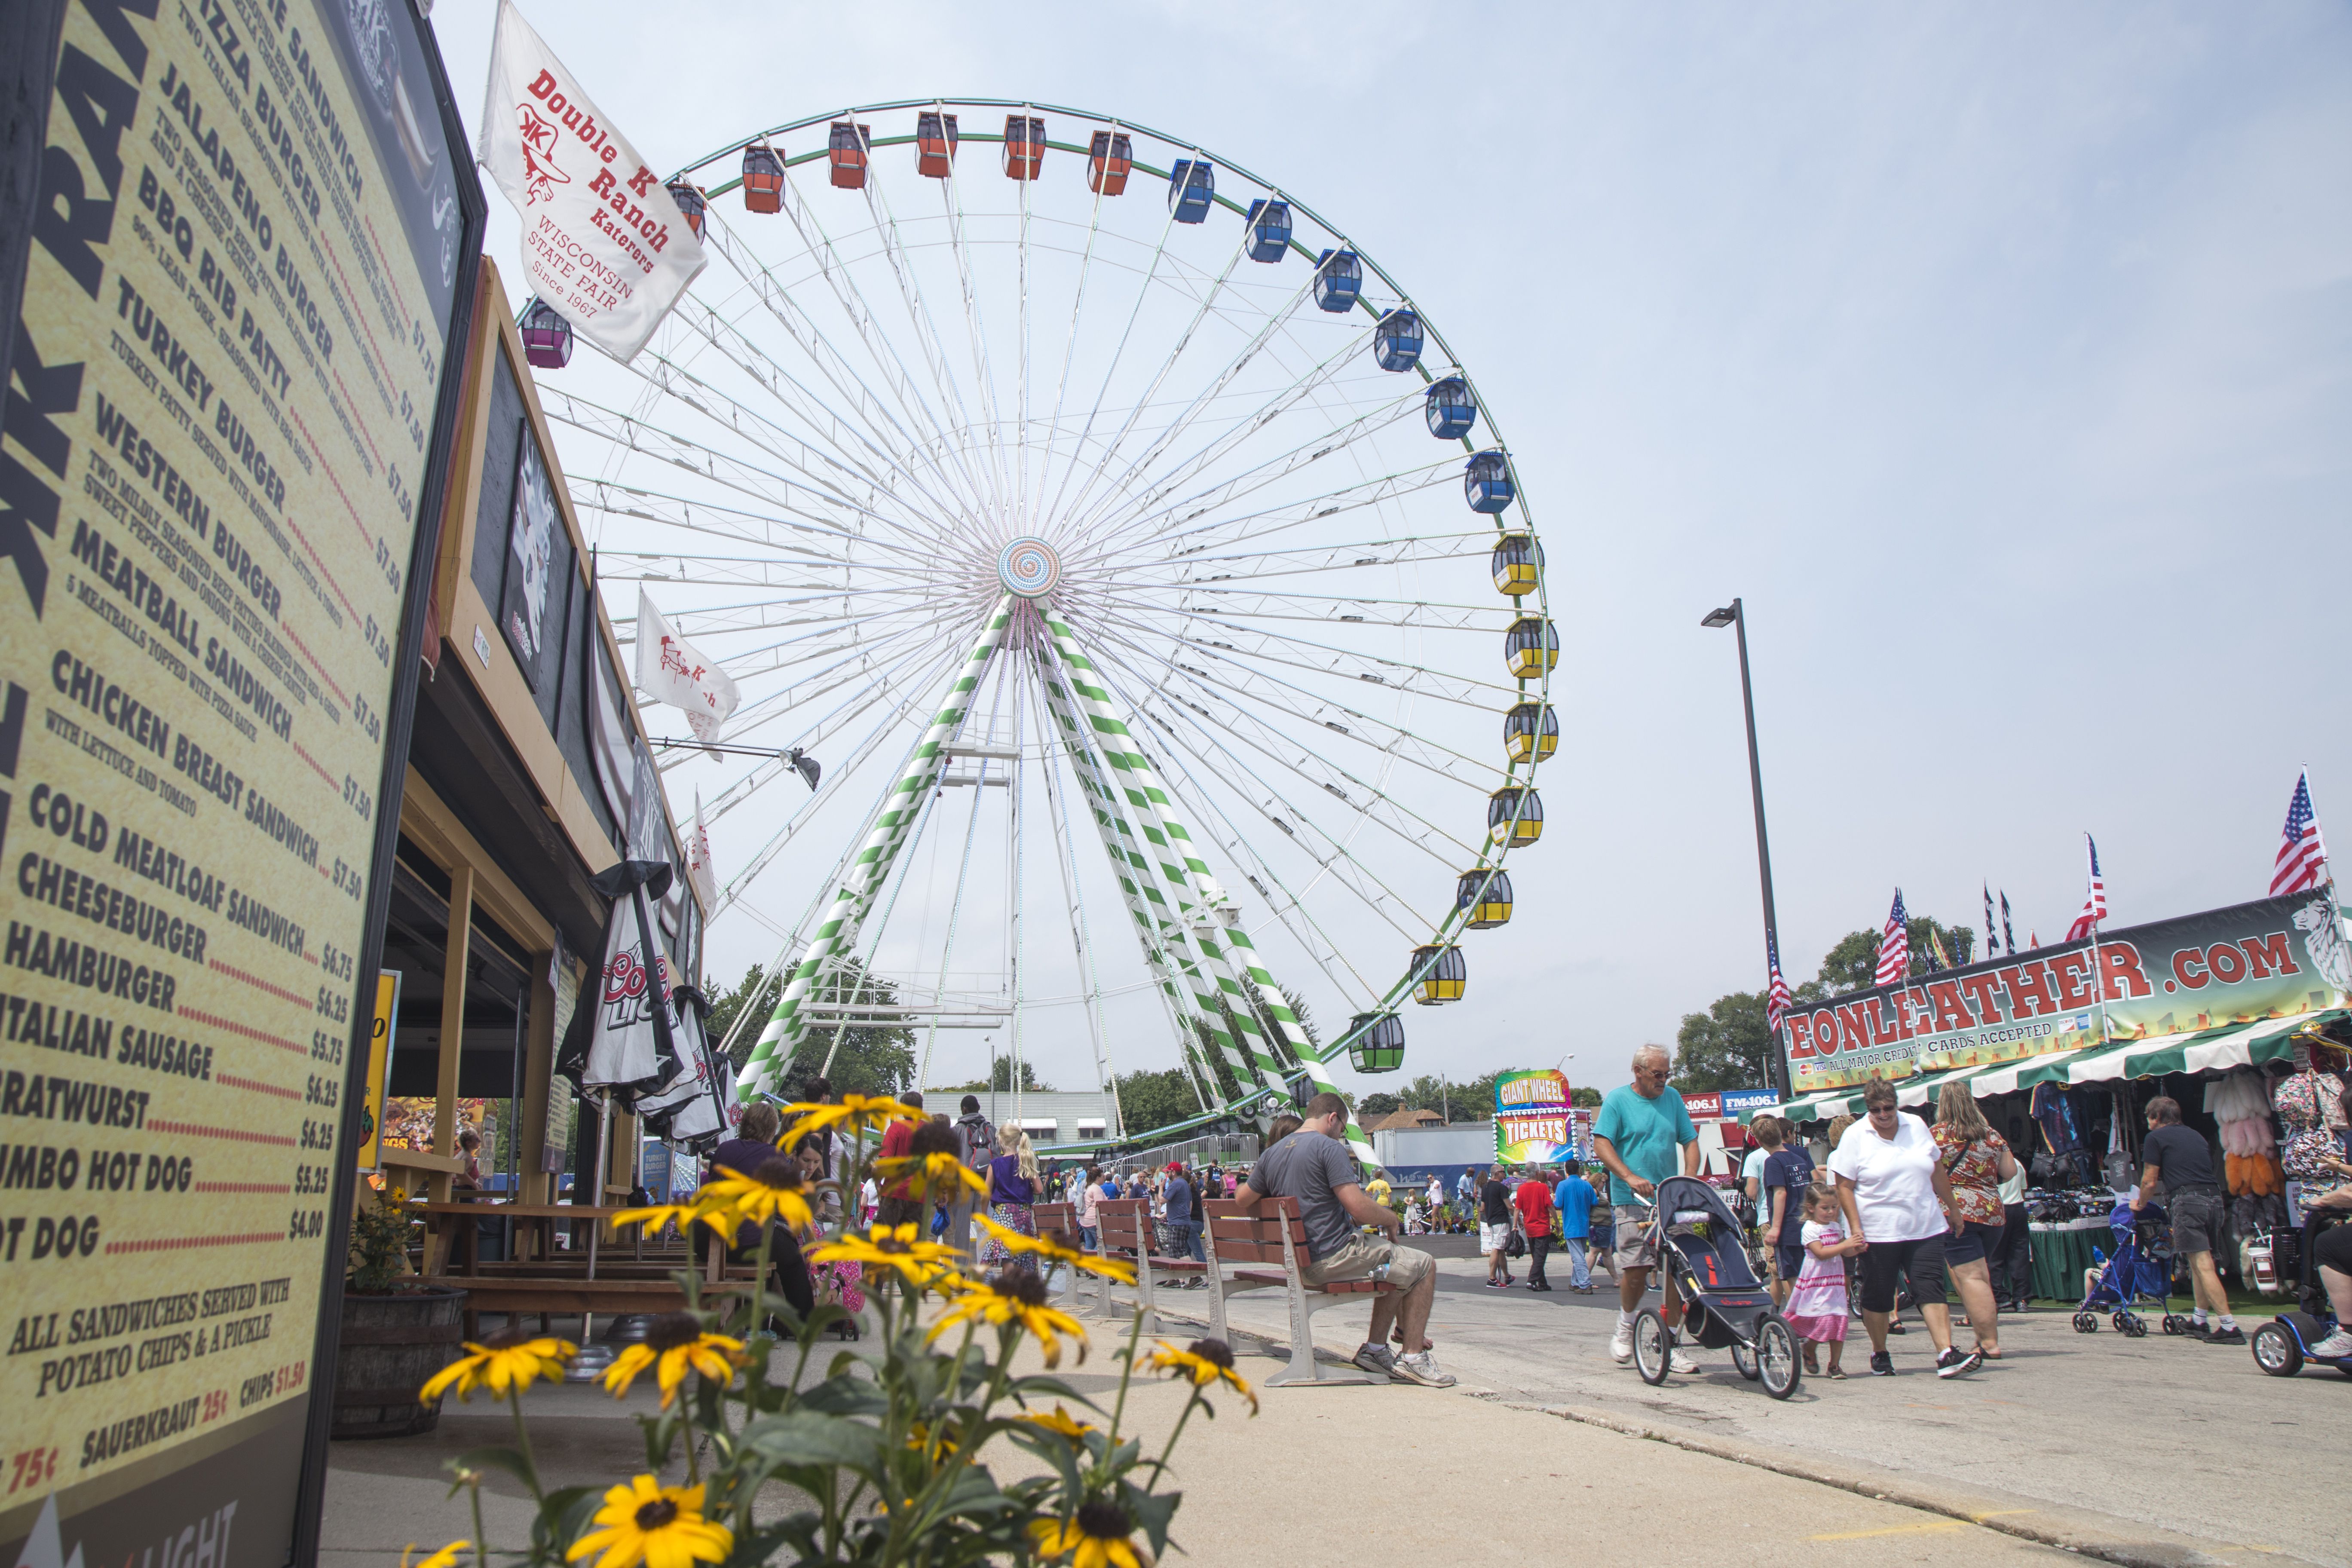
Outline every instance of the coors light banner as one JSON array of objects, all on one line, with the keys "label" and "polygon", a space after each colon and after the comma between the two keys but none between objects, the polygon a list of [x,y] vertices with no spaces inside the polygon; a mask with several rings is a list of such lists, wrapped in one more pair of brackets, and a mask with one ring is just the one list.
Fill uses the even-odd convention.
[{"label": "coors light banner", "polygon": [[625,363],[640,351],[678,296],[707,264],[702,246],[659,178],[591,102],[509,0],[500,5],[478,155],[521,216],[524,269],[539,297],[567,318],[581,335]]},{"label": "coors light banner", "polygon": [[2352,954],[2330,891],[2324,889],[2106,931],[2095,940],[2048,947],[1824,1000],[1790,1013],[1783,1042],[1792,1094],[1857,1084],[1874,1074],[1898,1079],[1920,1071],[1983,1066],[2111,1041],[2168,1035],[2345,1005],[2352,986]]}]

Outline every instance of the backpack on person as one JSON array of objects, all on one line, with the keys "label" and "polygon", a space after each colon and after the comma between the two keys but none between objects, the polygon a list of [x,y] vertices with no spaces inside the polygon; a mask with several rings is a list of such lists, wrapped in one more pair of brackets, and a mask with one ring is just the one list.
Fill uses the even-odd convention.
[{"label": "backpack on person", "polygon": [[956,1124],[963,1163],[976,1171],[986,1171],[1001,1152],[998,1146],[997,1131],[983,1116],[974,1115],[960,1120]]}]

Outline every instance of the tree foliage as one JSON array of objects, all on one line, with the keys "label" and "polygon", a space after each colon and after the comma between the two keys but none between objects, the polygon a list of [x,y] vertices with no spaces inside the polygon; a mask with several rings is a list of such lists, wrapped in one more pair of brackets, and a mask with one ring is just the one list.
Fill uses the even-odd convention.
[{"label": "tree foliage", "polygon": [[[1010,1057],[999,1057],[992,1059],[991,1076],[948,1087],[950,1092],[1008,1092],[1012,1089],[1013,1064]],[[1054,1087],[1038,1077],[1032,1063],[1024,1058],[1019,1063],[1021,1088],[1025,1092],[1053,1093],[1056,1091]]]},{"label": "tree foliage", "polygon": [[[1878,930],[1849,931],[1822,959],[1818,979],[1828,995],[1873,987],[1882,933]],[[1916,978],[1939,966],[1934,959],[1934,938],[1940,935],[1955,967],[1971,963],[1976,931],[1968,924],[1948,925],[1921,915],[1906,921],[1910,955],[1908,973]]]},{"label": "tree foliage", "polygon": [[1119,1109],[1128,1132],[1131,1135],[1168,1126],[1200,1112],[1193,1089],[1181,1069],[1173,1068],[1156,1071],[1140,1069],[1116,1076]]},{"label": "tree foliage", "polygon": [[[854,1013],[839,1030],[840,1045],[835,1048],[832,1021],[808,1028],[795,1059],[788,1066],[782,1091],[788,1099],[799,1095],[803,1084],[823,1071],[836,1093],[887,1094],[911,1087],[916,1069],[914,1028],[882,1015],[861,1019]],[[879,1010],[898,1005],[898,994],[890,981],[868,977],[857,960],[843,960],[811,988],[811,1002],[868,1005]],[[736,987],[722,993],[709,981],[714,1006],[706,1026],[713,1040],[722,1040],[743,1008],[755,1003],[772,1008],[780,992],[772,988],[761,995],[764,971],[754,965]],[[764,1025],[757,1016],[747,1022],[728,1053],[730,1064],[739,1071],[748,1059]],[[829,1070],[823,1067],[829,1052],[833,1059]]]},{"label": "tree foliage", "polygon": [[1384,1092],[1377,1092],[1365,1095],[1357,1102],[1357,1110],[1360,1115],[1387,1115],[1404,1108],[1397,1095]]}]

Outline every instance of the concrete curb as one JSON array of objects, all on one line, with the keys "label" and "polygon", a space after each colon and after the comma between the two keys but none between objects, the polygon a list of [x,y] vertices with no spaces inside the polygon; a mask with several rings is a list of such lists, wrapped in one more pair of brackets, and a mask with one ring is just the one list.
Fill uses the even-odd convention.
[{"label": "concrete curb", "polygon": [[2032,1542],[2129,1568],[2239,1568],[2227,1553],[2259,1552],[2266,1562],[2299,1568],[2317,1568],[2306,1561],[2272,1548],[2225,1544],[2089,1510],[2044,1504],[2013,1494],[1970,1491],[1922,1479],[1911,1474],[1842,1458],[1834,1470],[1791,1451],[1730,1441],[1674,1427],[1659,1426],[1592,1407],[1525,1403],[1487,1392],[1464,1391],[1504,1405],[1599,1427],[1960,1521]]}]

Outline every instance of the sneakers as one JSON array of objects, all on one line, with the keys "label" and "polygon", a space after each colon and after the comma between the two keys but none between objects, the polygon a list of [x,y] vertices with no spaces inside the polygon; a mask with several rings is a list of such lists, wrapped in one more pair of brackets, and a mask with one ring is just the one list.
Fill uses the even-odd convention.
[{"label": "sneakers", "polygon": [[[2248,1342],[2242,1329],[2234,1325],[2225,1328],[2216,1323],[2196,1335],[2209,1344],[2242,1345]],[[2348,1348],[2337,1354],[2352,1354],[2352,1348]],[[2336,1338],[2347,1338],[2340,1333]]]},{"label": "sneakers", "polygon": [[1621,1365],[1630,1363],[1633,1355],[1633,1331],[1631,1326],[1621,1323],[1616,1329],[1610,1343],[1610,1352],[1613,1360]]},{"label": "sneakers", "polygon": [[1395,1379],[1424,1386],[1444,1388],[1454,1385],[1456,1380],[1453,1375],[1443,1373],[1436,1368],[1432,1352],[1426,1351],[1396,1358],[1391,1374]]},{"label": "sneakers", "polygon": [[1980,1352],[1973,1351],[1962,1352],[1956,1345],[1946,1349],[1937,1355],[1935,1371],[1939,1378],[1949,1378],[1967,1374],[1980,1367],[1984,1359]]},{"label": "sneakers", "polygon": [[1397,1359],[1385,1344],[1366,1342],[1354,1356],[1352,1364],[1369,1373],[1372,1373],[1392,1380],[1396,1375]]},{"label": "sneakers", "polygon": [[2327,1337],[2313,1344],[2306,1353],[2314,1360],[2337,1360],[2352,1356],[2352,1333],[2339,1328]]},{"label": "sneakers", "polygon": [[1687,1375],[1698,1373],[1702,1370],[1701,1365],[1685,1354],[1678,1346],[1671,1352],[1667,1369],[1670,1373]]},{"label": "sneakers", "polygon": [[1873,1377],[1891,1376],[1895,1374],[1890,1352],[1882,1351],[1874,1353],[1870,1358],[1869,1372]]}]

